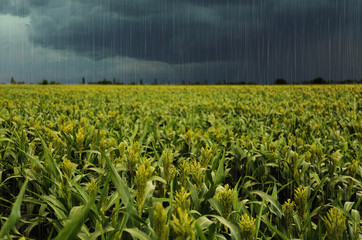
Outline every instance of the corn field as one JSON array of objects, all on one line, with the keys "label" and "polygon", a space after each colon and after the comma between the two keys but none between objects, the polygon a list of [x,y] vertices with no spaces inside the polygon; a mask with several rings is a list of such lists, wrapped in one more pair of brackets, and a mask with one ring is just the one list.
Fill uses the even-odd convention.
[{"label": "corn field", "polygon": [[362,239],[361,218],[362,180],[361,156],[362,120],[362,85],[312,86],[63,86],[1,85],[0,93],[0,239],[80,239],[84,240],[109,239],[232,239],[236,240],[247,239]]}]

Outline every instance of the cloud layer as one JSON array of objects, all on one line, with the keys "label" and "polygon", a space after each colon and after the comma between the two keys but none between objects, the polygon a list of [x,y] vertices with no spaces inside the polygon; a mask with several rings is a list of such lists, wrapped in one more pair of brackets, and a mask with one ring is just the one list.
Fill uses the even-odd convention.
[{"label": "cloud layer", "polygon": [[[253,81],[273,77],[284,77],[296,82],[321,75],[335,79],[362,76],[357,66],[362,63],[361,55],[362,51],[358,41],[362,36],[360,28],[362,21],[362,3],[358,0],[221,0],[106,0],[102,1],[90,0],[57,1],[53,0],[1,0],[0,13],[30,18],[27,32],[28,40],[35,45],[46,49],[70,52],[77,56],[95,61],[100,61],[108,59],[127,58],[150,62],[168,64],[173,69],[173,74],[190,75],[191,71],[195,75],[207,74],[208,65],[213,67],[208,71],[222,78],[227,77],[236,81]],[[199,66],[199,70],[194,70],[195,66]]]}]

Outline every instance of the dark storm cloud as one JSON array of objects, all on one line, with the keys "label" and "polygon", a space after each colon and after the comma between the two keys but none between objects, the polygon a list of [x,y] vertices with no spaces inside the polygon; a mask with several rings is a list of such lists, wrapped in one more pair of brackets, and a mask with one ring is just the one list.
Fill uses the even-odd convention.
[{"label": "dark storm cloud", "polygon": [[[1,0],[0,12],[22,16],[30,16],[31,22],[28,33],[30,42],[49,49],[53,49],[71,51],[81,56],[96,60],[118,57],[127,57],[152,61],[159,61],[180,66],[184,64],[204,63],[199,72],[205,73],[207,62],[212,62],[212,69],[226,75],[243,76],[252,80],[275,76],[287,77],[295,80],[307,78],[314,74],[343,75],[345,68],[337,72],[337,66],[343,66],[341,59],[353,59],[354,63],[348,60],[351,65],[358,65],[362,50],[356,47],[362,35],[359,27],[362,23],[361,13],[362,5],[359,0],[195,0],[75,0],[71,1],[19,0]],[[190,71],[196,74],[198,70],[185,69],[184,72]],[[225,63],[233,67],[226,68]]]},{"label": "dark storm cloud", "polygon": [[153,60],[157,60],[175,63],[204,61],[209,60],[232,60],[239,57],[236,50],[240,49],[239,45],[249,39],[245,35],[251,27],[257,28],[254,23],[252,27],[248,22],[253,10],[250,6],[241,5],[237,7],[229,5],[215,6],[187,3],[180,1],[169,2],[161,1],[143,1],[139,0],[126,2],[116,1],[103,1],[101,6],[89,4],[85,1],[73,2],[68,7],[64,5],[47,10],[45,16],[39,15],[33,19],[34,42],[43,46],[58,49],[68,49],[98,59],[116,55]]},{"label": "dark storm cloud", "polygon": [[93,1],[79,0],[61,4],[54,2],[43,8],[36,8],[32,16],[34,42],[44,47],[59,49],[66,49],[95,59],[99,59],[115,56],[124,56],[142,59],[163,61],[171,63],[181,63],[211,61],[238,60],[257,58],[258,52],[264,48],[277,49],[282,46],[289,45],[292,39],[303,35],[309,44],[322,38],[327,38],[336,32],[345,30],[348,26],[353,9],[351,2],[323,0],[319,1],[305,0],[297,1],[283,0],[255,1],[250,0],[238,1],[181,1],[143,0],[121,1],[116,0],[100,1]]},{"label": "dark storm cloud", "polygon": [[14,0],[0,0],[0,13],[5,14],[9,14],[22,17],[27,16],[30,12],[30,8],[29,4],[25,1],[21,0],[22,1]]},{"label": "dark storm cloud", "polygon": [[31,12],[32,7],[46,6],[49,1],[50,0],[0,0],[0,14],[9,14],[17,16],[22,17],[28,16]]},{"label": "dark storm cloud", "polygon": [[[246,28],[241,24],[228,24],[232,19],[224,13],[229,9],[220,10],[208,7],[196,6],[176,1],[172,4],[153,1],[133,1],[127,4],[116,1],[108,1],[102,2],[102,6],[87,4],[83,1],[70,3],[68,7],[64,5],[58,7],[54,4],[48,6],[46,11],[42,10],[45,14],[32,17],[32,40],[36,43],[49,48],[72,50],[92,58],[99,59],[116,55],[144,59],[157,60],[176,63],[212,60],[233,59],[235,45],[240,41],[230,28],[234,26],[235,30]],[[232,13],[239,21],[243,18]]]}]

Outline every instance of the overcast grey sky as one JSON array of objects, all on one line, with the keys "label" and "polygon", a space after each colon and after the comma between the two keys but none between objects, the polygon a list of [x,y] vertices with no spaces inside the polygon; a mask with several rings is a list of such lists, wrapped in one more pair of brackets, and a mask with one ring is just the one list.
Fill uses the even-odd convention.
[{"label": "overcast grey sky", "polygon": [[8,83],[13,75],[17,81],[38,82],[43,79],[58,81],[64,83],[80,83],[83,76],[89,81],[98,81],[104,78],[124,82],[138,82],[142,78],[144,83],[151,83],[156,77],[159,83],[180,83],[183,79],[187,82],[242,82],[272,83],[275,78],[284,78],[291,82],[310,80],[318,76],[335,80],[362,78],[362,42],[361,19],[362,1],[358,0],[101,0],[0,0],[0,82]]}]

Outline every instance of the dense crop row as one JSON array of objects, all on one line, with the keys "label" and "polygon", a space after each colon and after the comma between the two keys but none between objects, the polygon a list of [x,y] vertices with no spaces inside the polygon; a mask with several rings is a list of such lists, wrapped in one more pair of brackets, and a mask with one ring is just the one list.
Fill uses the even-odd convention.
[{"label": "dense crop row", "polygon": [[362,89],[360,85],[344,86],[290,86],[286,87],[244,86],[187,86],[120,86],[116,87],[90,86],[0,86],[0,238],[61,239],[238,239],[359,239],[361,230],[362,169],[361,165]]}]

